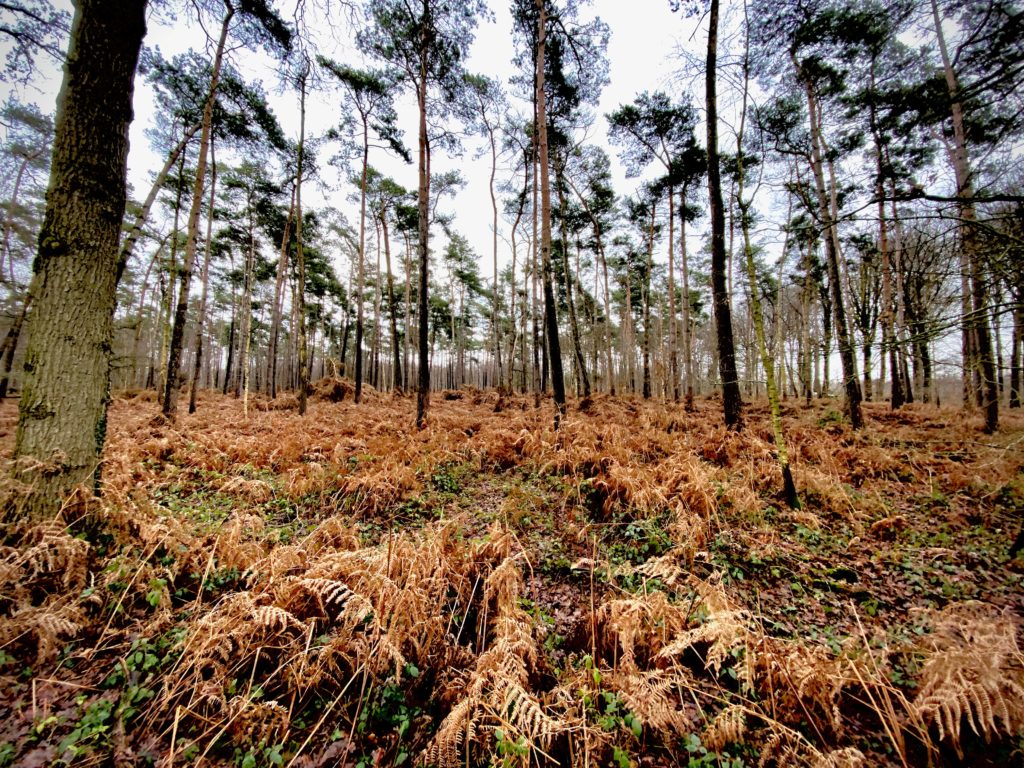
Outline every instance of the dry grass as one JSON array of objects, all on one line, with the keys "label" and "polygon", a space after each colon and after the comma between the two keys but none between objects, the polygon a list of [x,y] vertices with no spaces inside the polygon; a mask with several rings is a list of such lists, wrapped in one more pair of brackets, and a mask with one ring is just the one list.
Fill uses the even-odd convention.
[{"label": "dry grass", "polygon": [[[0,642],[6,722],[0,729],[0,762],[192,765],[537,765],[672,764],[681,752],[707,766],[727,752],[736,765],[903,765],[982,757],[979,740],[1003,742],[1002,759],[1021,760],[1013,745],[1024,724],[1020,581],[992,543],[1011,539],[1024,498],[1021,481],[1023,420],[1011,414],[1003,433],[987,439],[953,413],[912,407],[897,416],[869,405],[869,428],[855,436],[822,407],[786,414],[795,474],[806,504],[800,511],[782,509],[768,426],[754,410],[742,435],[723,430],[712,402],[689,414],[663,404],[598,396],[552,431],[550,411],[509,396],[496,414],[493,395],[470,392],[435,398],[429,427],[413,431],[411,400],[368,391],[355,407],[343,381],[320,383],[303,419],[288,400],[257,401],[244,420],[238,400],[204,395],[198,413],[167,425],[144,395],[116,399],[111,409],[103,502],[82,500],[76,520],[6,529],[0,549]],[[947,582],[917,584],[917,575],[952,574]]]}]

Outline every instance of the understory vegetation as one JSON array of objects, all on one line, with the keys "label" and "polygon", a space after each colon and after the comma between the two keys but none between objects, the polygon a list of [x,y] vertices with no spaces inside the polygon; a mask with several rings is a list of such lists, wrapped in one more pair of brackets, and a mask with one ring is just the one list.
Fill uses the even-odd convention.
[{"label": "understory vegetation", "polygon": [[[783,505],[767,405],[749,407],[744,433],[725,430],[716,400],[698,400],[695,410],[604,394],[572,403],[558,433],[534,399],[465,389],[436,395],[427,429],[411,431],[412,398],[364,390],[364,406],[353,406],[346,381],[317,384],[306,417],[297,416],[292,395],[249,402],[202,392],[199,413],[164,420],[152,392],[125,392],[111,403],[100,501],[82,494],[66,502],[60,521],[6,526],[0,556],[0,766],[448,766],[1007,766],[1024,762],[1024,665],[1019,638],[1024,606],[1021,564],[1007,555],[1024,513],[1024,418],[1011,411],[996,435],[987,436],[960,410],[867,403],[865,429],[853,433],[830,399],[782,406],[802,508]],[[10,461],[17,405],[0,404],[0,445]],[[16,505],[24,489],[5,479],[3,504]]]}]

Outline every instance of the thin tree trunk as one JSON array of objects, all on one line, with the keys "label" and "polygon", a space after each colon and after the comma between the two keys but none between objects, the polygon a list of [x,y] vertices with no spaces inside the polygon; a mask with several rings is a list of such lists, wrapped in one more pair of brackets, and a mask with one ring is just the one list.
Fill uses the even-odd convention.
[{"label": "thin tree trunk", "polygon": [[295,206],[296,187],[293,185],[291,200],[282,238],[276,275],[271,324],[268,348],[267,383],[271,399],[276,399],[278,371],[277,361],[280,330],[282,322],[284,288],[288,265],[288,248],[290,227],[294,218]]},{"label": "thin tree trunk", "polygon": [[817,197],[819,218],[825,235],[825,248],[834,321],[843,373],[846,398],[846,407],[853,429],[860,429],[863,425],[861,410],[861,393],[842,293],[838,233],[825,185],[820,120],[817,100],[812,83],[800,64],[793,55],[793,62],[798,77],[804,85],[808,105],[811,137],[811,163]]},{"label": "thin tree trunk", "polygon": [[680,217],[680,233],[681,269],[683,285],[682,301],[683,305],[683,350],[686,384],[684,402],[684,409],[688,412],[693,412],[695,394],[692,337],[692,325],[689,280],[689,266],[686,239],[686,187],[684,186],[681,192]]},{"label": "thin tree trunk", "polygon": [[[744,199],[744,175],[743,156],[741,152],[736,157],[737,167],[736,201],[739,212],[747,277],[749,282],[751,313],[757,344],[765,374],[767,395],[769,402],[772,428],[777,457],[783,480],[783,493],[786,503],[793,508],[800,508],[800,502],[789,462],[787,446],[782,424],[779,391],[776,380],[774,362],[768,348],[761,300],[758,291],[758,282],[750,231],[750,202]],[[737,144],[742,147],[745,130],[746,110],[749,81],[749,60],[746,49],[743,64],[743,96]]]},{"label": "thin tree trunk", "polygon": [[300,99],[300,131],[297,152],[297,169],[295,191],[295,209],[296,253],[298,273],[297,280],[297,313],[298,317],[297,330],[299,382],[298,411],[300,416],[305,415],[307,408],[309,373],[307,366],[307,344],[305,322],[305,296],[306,266],[304,254],[303,225],[303,215],[301,194],[305,147],[306,85],[310,66],[306,62],[299,77]]},{"label": "thin tree trunk", "polygon": [[168,371],[162,411],[165,417],[173,418],[176,412],[178,389],[178,377],[189,299],[191,277],[196,254],[200,216],[213,117],[213,112],[230,22],[234,15],[234,7],[226,2],[227,10],[224,17],[212,67],[211,81],[204,108],[199,150],[188,225],[185,254],[182,266],[178,299],[168,357]]},{"label": "thin tree trunk", "polygon": [[383,236],[386,272],[386,286],[390,320],[393,364],[394,368],[392,380],[393,388],[399,392],[402,388],[402,361],[397,322],[397,308],[392,271],[389,234],[385,211],[380,212],[380,224]]},{"label": "thin tree trunk", "polygon": [[551,257],[551,202],[545,83],[546,29],[547,21],[546,0],[534,0],[538,15],[538,34],[536,56],[536,81],[538,154],[541,200],[541,261],[543,272],[543,282],[546,345],[555,406],[554,426],[557,431],[566,409],[566,401],[557,316],[554,296]]},{"label": "thin tree trunk", "polygon": [[739,429],[742,425],[742,400],[739,388],[735,357],[731,311],[726,283],[725,223],[719,161],[717,134],[718,130],[716,73],[719,12],[719,0],[711,0],[706,67],[707,141],[709,197],[712,229],[711,246],[711,264],[713,303],[716,326],[720,376],[722,380],[724,421],[729,428]]},{"label": "thin tree trunk", "polygon": [[118,256],[117,278],[119,283],[124,270],[133,254],[135,246],[160,191],[163,187],[172,167],[184,153],[188,143],[199,129],[201,124],[196,124],[185,129],[182,137],[169,154],[164,165],[155,180],[140,211],[125,236]]},{"label": "thin tree trunk", "polygon": [[650,398],[652,394],[651,387],[651,300],[650,296],[653,265],[653,255],[656,218],[656,202],[652,197],[651,204],[651,218],[648,233],[648,240],[641,297],[643,304],[642,308],[644,328],[643,347],[643,372],[642,395],[645,400]]},{"label": "thin tree trunk", "polygon": [[[425,427],[429,408],[430,383],[429,336],[429,304],[428,295],[429,273],[429,205],[430,183],[430,149],[427,125],[427,114],[428,40],[422,38],[419,42],[420,50],[420,68],[417,89],[419,116],[418,219],[419,281],[418,305],[419,309],[419,363],[417,397],[416,426],[419,430]],[[428,0],[422,0],[422,12],[425,19],[428,9]]]},{"label": "thin tree trunk", "polygon": [[196,326],[194,360],[188,411],[190,414],[196,411],[197,392],[203,356],[203,332],[207,308],[209,284],[209,274],[212,246],[212,226],[214,217],[215,195],[217,173],[213,137],[211,136],[210,146],[211,164],[211,175],[204,257],[201,276],[202,282],[202,290]]},{"label": "thin tree trunk", "polygon": [[954,148],[953,157],[959,210],[961,245],[966,258],[970,279],[971,313],[967,319],[976,347],[980,378],[979,392],[985,416],[984,431],[990,433],[997,431],[999,402],[992,348],[992,341],[988,325],[987,296],[980,248],[976,234],[976,214],[973,199],[973,174],[967,147],[967,140],[959,84],[948,53],[936,0],[930,2],[949,96],[954,134]]},{"label": "thin tree trunk", "polygon": [[3,268],[6,261],[9,265],[9,282],[13,290],[16,283],[14,271],[14,259],[10,247],[10,241],[14,226],[14,213],[17,209],[20,190],[24,174],[30,162],[38,158],[43,153],[41,149],[25,155],[18,168],[10,199],[8,203],[8,212],[4,222],[2,250],[0,254],[0,283],[4,282]]},{"label": "thin tree trunk", "polygon": [[492,208],[492,246],[493,268],[493,296],[491,321],[496,370],[497,389],[502,389],[503,375],[499,321],[499,295],[498,246],[498,208],[495,190],[495,182],[497,163],[497,151],[494,130],[488,122],[487,129],[490,144],[492,164],[489,179],[489,191]]},{"label": "thin tree trunk", "polygon": [[678,366],[678,342],[674,268],[675,204],[674,189],[671,185],[668,190],[669,212],[668,274],[668,287],[669,295],[668,299],[669,325],[669,373],[671,381],[672,402],[679,404],[680,396],[680,388]]},{"label": "thin tree trunk", "polygon": [[356,295],[357,307],[355,333],[355,359],[354,368],[355,386],[354,399],[357,404],[361,402],[364,360],[363,352],[364,330],[364,303],[366,247],[366,209],[368,162],[368,118],[363,114],[362,121],[363,139],[361,176],[360,183],[360,216]]},{"label": "thin tree trunk", "polygon": [[9,382],[15,353],[22,329],[32,301],[32,287],[31,283],[25,294],[21,309],[13,322],[6,335],[0,351],[3,361],[3,373],[0,379],[0,399],[6,398],[8,392]]},{"label": "thin tree trunk", "polygon": [[1017,299],[1013,311],[1013,324],[1012,337],[1009,408],[1020,408],[1022,399],[1021,393],[1022,379],[1022,356],[1021,351],[1024,340],[1024,307]]},{"label": "thin tree trunk", "polygon": [[560,225],[562,261],[566,292],[566,298],[570,322],[570,328],[577,370],[584,397],[591,397],[591,386],[582,349],[578,320],[573,296],[572,283],[572,276],[568,256],[568,236],[565,223],[566,209],[566,202],[563,185],[556,183],[560,212]]},{"label": "thin tree trunk", "polygon": [[252,320],[252,288],[255,257],[255,225],[253,219],[253,207],[251,199],[249,205],[249,246],[246,254],[244,271],[243,294],[241,313],[241,329],[239,343],[239,353],[236,397],[241,396],[243,400],[243,414],[247,419],[248,413],[249,372],[250,365],[249,360]]}]

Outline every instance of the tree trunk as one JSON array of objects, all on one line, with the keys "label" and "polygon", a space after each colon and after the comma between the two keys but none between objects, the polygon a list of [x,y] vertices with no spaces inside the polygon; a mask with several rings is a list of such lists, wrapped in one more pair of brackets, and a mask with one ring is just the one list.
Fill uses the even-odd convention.
[{"label": "tree trunk", "polygon": [[[776,380],[774,362],[767,345],[762,307],[758,289],[757,275],[750,232],[750,202],[743,200],[744,186],[743,154],[737,155],[737,169],[736,202],[739,211],[746,270],[750,289],[750,308],[758,350],[765,373],[766,391],[770,406],[771,422],[777,457],[783,480],[783,493],[786,503],[792,508],[800,508],[800,502],[789,462],[787,446],[782,424],[779,391]],[[743,109],[741,109],[740,128],[737,142],[739,146],[743,145],[749,75],[745,58],[744,63]]]},{"label": "tree trunk", "polygon": [[499,295],[498,246],[498,208],[495,190],[495,182],[497,162],[497,151],[494,130],[488,122],[487,129],[490,144],[492,164],[489,179],[489,191],[492,208],[492,246],[493,268],[493,296],[491,321],[496,371],[496,386],[500,391],[503,386],[503,372],[499,320]]},{"label": "tree trunk", "polygon": [[643,369],[642,395],[645,400],[650,398],[652,394],[651,387],[651,299],[650,295],[653,266],[653,255],[656,218],[656,202],[652,197],[651,204],[651,216],[642,287],[642,309],[644,329],[642,361]]},{"label": "tree trunk", "polygon": [[669,294],[668,301],[669,323],[669,373],[671,382],[672,401],[678,403],[680,399],[680,390],[678,366],[678,342],[674,268],[675,204],[674,189],[670,186],[668,190],[669,212],[668,274],[668,288]]},{"label": "tree trunk", "polygon": [[694,396],[695,392],[692,341],[692,325],[689,280],[689,267],[686,240],[686,187],[684,186],[681,192],[680,217],[680,237],[682,288],[683,318],[683,350],[686,385],[684,400],[684,409],[688,412],[694,411]]},{"label": "tree trunk", "polygon": [[200,123],[185,129],[182,138],[169,154],[164,165],[158,174],[142,207],[124,238],[119,254],[117,272],[117,279],[119,283],[124,270],[134,251],[135,246],[160,191],[163,187],[172,167],[184,153],[188,143],[200,128]]},{"label": "tree trunk", "polygon": [[723,409],[725,425],[738,430],[742,426],[741,415],[742,403],[737,376],[730,303],[726,282],[725,222],[717,138],[717,91],[716,82],[719,0],[711,0],[705,77],[706,81],[708,176],[710,209],[712,230],[711,245],[711,264],[713,303],[716,328],[719,369],[723,390]]},{"label": "tree trunk", "polygon": [[211,175],[204,257],[201,275],[202,289],[195,333],[195,346],[188,412],[192,415],[196,410],[197,393],[203,356],[203,332],[207,307],[209,286],[209,274],[212,246],[212,227],[214,215],[216,180],[217,173],[213,137],[211,136],[210,148],[211,162]]},{"label": "tree trunk", "polygon": [[[541,359],[544,355],[541,345],[541,334],[538,307],[539,302],[538,291],[538,255],[540,243],[539,224],[540,213],[539,208],[539,147],[536,129],[533,133],[531,164],[533,168],[532,189],[532,204],[531,208],[532,226],[530,257],[529,285],[531,329],[533,341],[532,348],[532,360],[534,399],[534,407],[539,409],[546,382],[546,368],[542,368]],[[537,101],[536,68],[534,74],[533,104],[534,108],[534,126],[537,126]]]},{"label": "tree trunk", "polygon": [[13,291],[16,283],[14,272],[14,260],[10,247],[10,240],[14,227],[14,213],[18,206],[18,199],[24,175],[29,163],[40,156],[42,149],[26,153],[17,171],[10,199],[7,206],[8,213],[4,220],[2,251],[0,251],[0,285],[5,281],[3,270],[6,261],[9,265],[9,281]]},{"label": "tree trunk", "polygon": [[[416,426],[419,430],[425,427],[429,408],[430,382],[429,351],[429,308],[428,293],[429,271],[429,246],[430,150],[427,123],[428,40],[422,38],[419,42],[420,48],[420,68],[417,89],[419,116],[418,207],[419,293],[418,297],[419,323],[418,355],[419,359],[417,398]],[[424,18],[428,11],[428,0],[422,0],[422,11]]]},{"label": "tree trunk", "polygon": [[149,286],[149,278],[152,271],[159,259],[159,255],[167,241],[168,235],[162,239],[150,260],[142,281],[142,285],[136,311],[136,324],[132,348],[132,371],[131,378],[132,386],[139,386],[138,369],[139,351],[143,328],[143,312],[146,296]]},{"label": "tree trunk", "polygon": [[354,401],[358,404],[361,400],[364,371],[363,343],[364,339],[364,300],[365,278],[366,208],[368,161],[368,118],[363,114],[362,119],[363,138],[362,161],[360,188],[360,209],[359,246],[356,287],[356,299],[357,305],[355,335],[355,353],[354,372],[355,382]]},{"label": "tree trunk", "polygon": [[373,341],[371,347],[371,383],[375,390],[380,390],[380,374],[381,329],[380,316],[381,293],[380,274],[381,247],[379,226],[375,223],[376,251],[376,265],[374,277],[374,296],[373,305],[374,309],[373,322]]},{"label": "tree trunk", "polygon": [[538,34],[536,56],[536,79],[538,156],[541,199],[541,261],[543,273],[543,284],[546,346],[555,405],[554,427],[557,431],[566,409],[566,401],[556,309],[554,296],[551,257],[551,204],[544,65],[545,61],[547,12],[545,0],[534,0],[538,13]]},{"label": "tree trunk", "polygon": [[0,379],[0,399],[6,398],[8,392],[10,376],[13,365],[14,356],[23,326],[32,302],[32,285],[26,291],[22,307],[7,333],[0,351],[3,361],[3,373]]},{"label": "tree trunk", "polygon": [[973,173],[967,148],[967,140],[959,84],[948,53],[936,0],[931,0],[931,7],[950,100],[954,135],[953,161],[957,184],[961,246],[965,255],[970,278],[971,313],[967,320],[975,344],[980,378],[978,390],[985,416],[984,431],[989,434],[998,430],[998,414],[999,402],[989,326],[985,278],[983,271],[981,248],[976,235],[976,214],[973,199]]},{"label": "tree trunk", "polygon": [[853,346],[850,335],[842,292],[838,234],[824,180],[822,142],[818,105],[812,82],[794,56],[793,61],[799,80],[803,83],[808,104],[811,140],[811,163],[818,203],[818,217],[825,236],[825,248],[835,329],[843,372],[846,409],[853,429],[859,429],[864,425],[861,410],[861,392],[857,374]]},{"label": "tree trunk", "polygon": [[577,370],[584,397],[591,397],[591,385],[582,348],[578,320],[573,296],[572,283],[572,274],[568,257],[568,235],[565,224],[566,202],[563,184],[556,184],[559,200],[561,226],[560,227],[563,272],[566,290],[566,298],[570,322],[570,328]]},{"label": "tree trunk", "polygon": [[1024,340],[1024,307],[1016,300],[1013,312],[1013,324],[1012,337],[1009,408],[1020,408],[1022,399],[1021,395],[1022,375],[1022,358],[1021,351]]},{"label": "tree trunk", "polygon": [[204,108],[199,150],[188,225],[185,254],[182,265],[178,302],[176,308],[168,358],[168,370],[162,411],[166,417],[173,418],[176,412],[178,389],[178,376],[188,307],[191,277],[196,254],[200,214],[206,173],[207,157],[210,142],[214,106],[220,77],[225,45],[230,23],[235,10],[229,3],[223,20],[212,68],[211,81]]},{"label": "tree trunk", "polygon": [[397,322],[397,305],[395,295],[391,261],[389,234],[386,215],[383,210],[380,215],[380,223],[383,235],[386,273],[386,286],[389,309],[393,364],[394,368],[392,380],[393,389],[401,391],[402,387],[402,361]]},{"label": "tree trunk", "polygon": [[271,324],[268,345],[267,386],[271,399],[276,399],[278,371],[277,364],[280,330],[282,321],[284,288],[288,267],[288,250],[290,226],[294,218],[296,190],[293,186],[291,201],[283,232],[276,275]]},{"label": "tree trunk", "polygon": [[[884,200],[884,158],[881,134],[877,123],[875,102],[872,98],[869,102],[869,120],[875,145],[876,175],[875,193],[878,200],[877,205],[879,224],[879,249],[881,257],[882,305],[880,316],[882,331],[882,344],[881,351],[883,374],[879,381],[880,397],[884,397],[884,371],[885,355],[889,356],[891,379],[890,405],[892,410],[898,410],[904,404],[904,395],[898,371],[894,327],[892,262]],[[871,70],[871,87],[874,88],[874,61]]]},{"label": "tree trunk", "polygon": [[239,342],[239,352],[236,397],[243,397],[243,414],[247,419],[248,411],[249,371],[249,358],[252,323],[252,295],[254,274],[255,252],[255,224],[253,220],[253,205],[250,199],[249,204],[249,220],[248,224],[249,244],[245,259],[243,282],[243,295],[241,311],[241,326]]},{"label": "tree trunk", "polygon": [[23,504],[9,506],[2,514],[7,519],[35,520],[55,515],[73,488],[92,479],[93,489],[98,489],[100,452],[105,441],[119,235],[126,202],[126,167],[135,71],[145,28],[145,0],[124,0],[113,14],[107,2],[80,0],[76,5],[58,110],[50,181],[34,273],[38,284],[28,331],[24,381],[14,453],[16,478],[32,487]]},{"label": "tree trunk", "polygon": [[300,132],[297,150],[297,168],[295,192],[295,209],[296,253],[298,273],[297,278],[297,310],[298,320],[297,329],[299,384],[298,411],[300,416],[305,415],[307,408],[309,373],[307,366],[307,344],[305,322],[305,296],[306,268],[304,253],[303,228],[303,215],[301,194],[305,147],[304,140],[306,105],[306,85],[309,69],[308,62],[299,77],[300,95]]}]

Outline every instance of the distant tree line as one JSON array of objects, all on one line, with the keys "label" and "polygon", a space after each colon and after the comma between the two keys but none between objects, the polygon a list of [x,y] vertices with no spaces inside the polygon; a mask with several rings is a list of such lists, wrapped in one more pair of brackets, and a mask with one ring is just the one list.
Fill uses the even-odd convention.
[{"label": "distant tree line", "polygon": [[[490,14],[483,0],[371,0],[346,8],[365,67],[331,60],[315,49],[301,14],[262,0],[200,0],[179,8],[211,36],[173,59],[144,48],[146,0],[127,1],[115,20],[100,0],[79,0],[71,22],[45,2],[12,3],[0,32],[10,38],[7,78],[32,80],[36,58],[64,56],[59,31],[70,27],[64,85],[55,118],[11,98],[3,108],[0,395],[20,394],[16,477],[37,489],[18,515],[50,515],[73,488],[97,478],[110,388],[153,388],[168,419],[177,417],[179,395],[196,411],[198,391],[213,390],[243,398],[295,390],[303,413],[311,381],[348,376],[360,402],[366,387],[417,392],[416,424],[427,423],[431,390],[471,386],[554,397],[556,427],[568,408],[568,395],[630,394],[694,407],[694,397],[721,390],[725,423],[741,429],[743,399],[769,397],[780,463],[788,473],[779,401],[829,396],[838,380],[852,427],[861,426],[861,401],[886,400],[894,407],[940,399],[939,364],[959,366],[958,400],[983,414],[985,431],[997,430],[1000,407],[1020,407],[1024,316],[1024,182],[1020,168],[1024,46],[1018,2],[913,0],[753,0],[749,5],[673,2],[683,24],[700,25],[705,55],[680,61],[680,81],[704,88],[648,89],[603,117],[594,112],[609,74],[608,27],[578,0],[511,0],[516,74],[506,83],[464,69],[476,26]],[[433,157],[461,152],[473,135],[489,172],[490,242],[470,243],[446,202],[465,182],[458,173],[432,170]],[[128,199],[124,180],[135,78],[146,78],[159,106],[148,139],[164,160],[142,200]],[[302,119],[298,136],[285,135],[260,85],[231,58],[240,45],[271,58]],[[329,208],[303,205],[303,193],[332,167],[341,168],[349,190]],[[324,136],[306,135],[306,103],[312,96],[337,105],[337,126]],[[610,158],[593,135],[601,122],[636,188],[614,189]],[[417,165],[412,189],[377,170],[387,153]],[[418,125],[400,126],[395,100],[404,92],[416,99]]]}]

